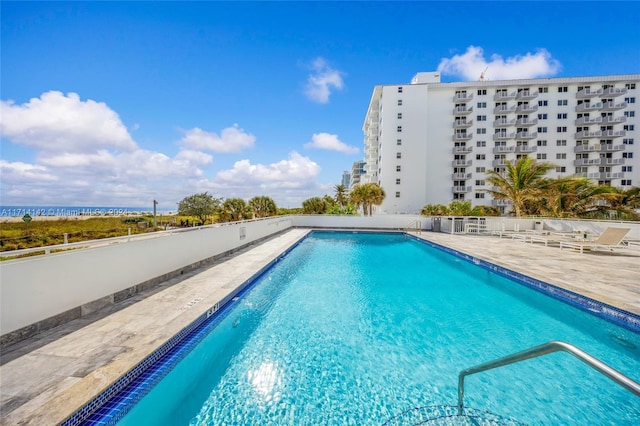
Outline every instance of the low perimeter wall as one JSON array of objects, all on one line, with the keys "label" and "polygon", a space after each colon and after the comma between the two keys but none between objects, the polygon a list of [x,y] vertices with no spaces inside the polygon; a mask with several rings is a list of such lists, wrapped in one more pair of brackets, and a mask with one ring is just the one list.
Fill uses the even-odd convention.
[{"label": "low perimeter wall", "polygon": [[640,240],[640,223],[574,221],[547,219],[480,218],[434,218],[417,215],[381,215],[369,217],[352,216],[301,215],[277,217],[229,224],[183,229],[122,238],[103,243],[96,241],[93,247],[0,262],[0,346],[11,344],[130,297],[139,291],[149,288],[189,270],[206,264],[218,257],[293,227],[329,229],[430,230],[452,233],[465,233],[464,224],[485,221],[486,229],[507,231],[511,230],[542,229],[560,231],[589,231],[597,234],[609,226],[632,228],[628,238]]}]

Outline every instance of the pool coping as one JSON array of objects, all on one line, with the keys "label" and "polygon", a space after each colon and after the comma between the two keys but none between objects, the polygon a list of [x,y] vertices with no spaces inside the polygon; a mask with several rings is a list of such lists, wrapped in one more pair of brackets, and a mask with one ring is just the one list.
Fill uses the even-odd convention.
[{"label": "pool coping", "polygon": [[[223,318],[225,313],[232,307],[237,298],[257,284],[261,277],[293,250],[304,240],[316,232],[363,233],[381,233],[374,230],[356,230],[313,228],[284,251],[237,287],[221,301],[210,308],[133,368],[126,374],[62,422],[62,426],[74,426],[86,424],[114,425],[125,416],[139,400],[143,398],[188,352],[195,345]],[[387,233],[403,234],[415,241],[432,247],[504,277],[522,285],[600,318],[640,334],[640,316],[521,273],[466,253],[402,231],[388,231]],[[125,397],[118,395],[128,387],[132,388]],[[158,364],[166,364],[158,372]]]}]

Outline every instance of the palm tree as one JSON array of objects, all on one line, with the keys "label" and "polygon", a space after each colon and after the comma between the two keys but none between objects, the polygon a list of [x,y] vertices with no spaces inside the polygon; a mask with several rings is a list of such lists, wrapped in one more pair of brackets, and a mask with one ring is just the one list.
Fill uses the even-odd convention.
[{"label": "palm tree", "polygon": [[564,177],[551,180],[546,180],[542,187],[544,188],[539,199],[535,204],[537,209],[537,213],[552,217],[582,217],[587,216],[601,209],[598,205],[599,200],[606,200],[615,189],[611,187],[602,185],[598,185],[589,179],[582,177]]},{"label": "palm tree", "polygon": [[514,165],[508,160],[506,160],[506,171],[504,175],[495,171],[491,171],[487,172],[486,181],[497,189],[485,191],[492,195],[494,199],[511,200],[516,217],[520,217],[526,210],[526,202],[535,198],[540,193],[541,185],[545,183],[544,175],[556,166],[546,162],[538,163],[532,158],[527,156],[519,158]]},{"label": "palm tree", "polygon": [[327,208],[326,202],[323,198],[317,197],[313,197],[303,201],[302,206],[304,214],[324,214]]},{"label": "palm tree", "polygon": [[277,214],[277,207],[275,202],[270,197],[266,196],[257,196],[252,198],[249,202],[249,206],[252,208],[256,218],[261,218],[266,217],[273,216]]},{"label": "palm tree", "polygon": [[448,205],[438,204],[426,204],[421,211],[421,215],[432,216],[444,216],[449,215],[450,211]]},{"label": "palm tree", "polygon": [[336,203],[340,206],[343,207],[347,205],[349,200],[346,186],[342,184],[340,184],[334,187],[335,195],[335,199]]},{"label": "palm tree", "polygon": [[363,213],[365,216],[373,214],[373,206],[381,204],[386,196],[385,191],[376,183],[366,183],[361,185],[357,185],[351,190],[350,197],[357,210],[361,207],[363,208]]},{"label": "palm tree", "polygon": [[612,189],[607,199],[609,205],[608,209],[617,212],[620,216],[629,218],[635,220],[640,220],[640,213],[636,210],[640,209],[640,187],[632,187],[625,190],[626,189],[610,188]]},{"label": "palm tree", "polygon": [[252,215],[252,208],[246,204],[244,200],[240,198],[233,198],[225,200],[221,208],[220,215],[221,221],[225,222],[229,222],[240,221],[246,219],[250,219]]}]

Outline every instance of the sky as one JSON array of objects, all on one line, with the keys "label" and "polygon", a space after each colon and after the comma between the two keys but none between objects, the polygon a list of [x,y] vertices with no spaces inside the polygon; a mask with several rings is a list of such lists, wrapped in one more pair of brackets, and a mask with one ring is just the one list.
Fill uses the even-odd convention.
[{"label": "sky", "polygon": [[583,1],[358,2],[13,2],[1,1],[0,122],[0,206],[109,206],[148,207],[157,199],[159,209],[173,211],[183,197],[204,192],[223,198],[269,196],[281,207],[299,207],[304,199],[334,194],[344,171],[363,158],[363,123],[374,85],[409,83],[417,72],[440,71],[444,82],[477,80],[484,69],[489,80],[640,73],[640,2]]}]

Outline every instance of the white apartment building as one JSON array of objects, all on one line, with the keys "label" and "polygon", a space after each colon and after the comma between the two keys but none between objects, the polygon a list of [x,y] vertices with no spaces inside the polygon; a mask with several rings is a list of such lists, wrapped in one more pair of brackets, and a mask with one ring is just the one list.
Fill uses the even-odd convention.
[{"label": "white apartment building", "polygon": [[492,205],[508,207],[503,201],[494,200],[484,190],[491,189],[485,181],[485,172],[491,170],[504,171],[505,160],[514,161],[522,156],[532,156],[538,160],[553,163],[557,167],[547,176],[552,178],[573,175],[585,176],[601,184],[624,188],[640,185],[640,74],[584,77],[441,83],[439,72],[417,73],[410,84],[375,86],[363,126],[365,174],[360,178],[361,182],[376,182],[386,191],[386,198],[377,213],[417,213],[427,204],[447,204],[453,200],[470,200],[473,205]]}]

